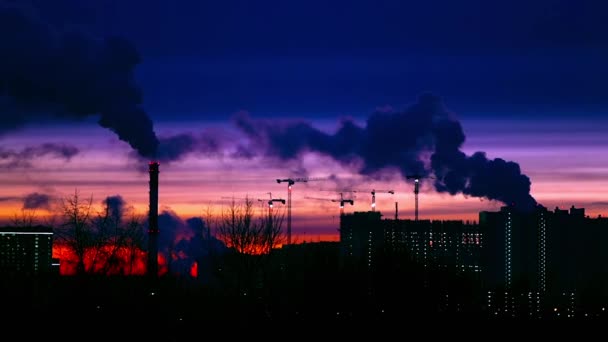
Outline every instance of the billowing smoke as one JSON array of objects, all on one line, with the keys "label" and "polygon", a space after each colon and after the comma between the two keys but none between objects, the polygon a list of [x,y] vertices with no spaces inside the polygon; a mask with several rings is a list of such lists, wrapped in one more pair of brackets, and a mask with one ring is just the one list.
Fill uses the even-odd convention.
[{"label": "billowing smoke", "polygon": [[207,226],[203,220],[199,218],[190,218],[184,221],[174,212],[168,209],[164,209],[158,216],[159,232],[159,251],[167,262],[167,270],[170,274],[183,275],[189,274],[195,262],[200,264],[202,258],[209,255],[211,250],[220,252],[226,248],[223,243],[208,234]]},{"label": "billowing smoke", "polygon": [[50,143],[46,143],[41,145],[26,147],[18,151],[0,148],[0,167],[5,168],[19,168],[17,167],[26,168],[32,166],[32,160],[47,156],[59,158],[69,161],[73,157],[79,153],[79,149],[71,145]]},{"label": "billowing smoke", "polygon": [[196,153],[208,156],[216,155],[220,153],[220,138],[216,137],[210,132],[205,132],[204,134],[196,135],[188,134],[184,133],[172,136],[160,138],[157,156],[157,160],[161,161],[172,161],[180,159],[183,156],[190,153]]},{"label": "billowing smoke", "polygon": [[42,209],[49,210],[52,199],[50,195],[34,192],[36,193],[31,193],[25,196],[23,200],[23,209]]},{"label": "billowing smoke", "polygon": [[35,192],[22,196],[6,196],[0,197],[0,202],[8,202],[17,201],[22,202],[22,209],[28,209],[26,210],[35,209],[39,209],[50,210],[53,199],[50,195]]},{"label": "billowing smoke", "polygon": [[107,216],[111,218],[116,222],[121,221],[124,216],[126,209],[126,203],[122,196],[118,195],[109,196],[104,199],[102,204],[106,208],[107,212]]},{"label": "billowing smoke", "polygon": [[0,133],[18,128],[26,124],[40,120],[48,116],[71,119],[82,119],[94,115],[99,115],[99,124],[112,131],[122,140],[126,142],[142,156],[152,158],[156,156],[159,142],[153,129],[153,123],[141,107],[142,96],[134,81],[133,72],[140,59],[138,52],[130,43],[120,38],[113,37],[98,41],[77,33],[65,33],[48,26],[33,11],[15,7],[5,2],[0,2],[0,74]]},{"label": "billowing smoke", "polygon": [[447,192],[453,195],[459,193],[476,197],[482,197],[503,202],[508,205],[513,205],[522,209],[529,209],[535,206],[536,202],[530,194],[531,183],[529,178],[521,172],[520,166],[516,163],[511,161],[506,161],[500,158],[488,159],[484,152],[476,152],[471,156],[467,156],[459,150],[466,139],[459,122],[446,121],[438,123],[435,128],[435,150],[431,158],[431,166],[437,178],[434,185],[439,192]]},{"label": "billowing smoke", "polygon": [[537,203],[530,194],[530,179],[522,173],[518,164],[500,159],[488,159],[482,151],[469,156],[460,150],[465,140],[465,135],[459,122],[448,112],[439,98],[431,94],[425,94],[419,97],[418,101],[402,112],[384,110],[375,112],[367,119],[366,126],[362,127],[348,119],[342,121],[338,130],[332,134],[326,133],[305,122],[292,122],[282,123],[253,120],[245,113],[239,113],[236,117],[236,124],[253,142],[250,146],[260,147],[266,155],[285,160],[295,158],[306,152],[316,152],[330,156],[344,165],[357,168],[358,173],[372,177],[385,169],[397,169],[404,178],[410,175],[433,177],[436,191],[454,194],[461,193],[469,196],[482,197],[527,209],[533,207]]}]

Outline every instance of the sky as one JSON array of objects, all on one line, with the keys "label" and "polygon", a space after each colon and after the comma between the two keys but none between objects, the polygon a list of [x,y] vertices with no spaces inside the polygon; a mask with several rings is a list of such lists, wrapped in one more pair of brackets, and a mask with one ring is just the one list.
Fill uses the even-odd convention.
[{"label": "sky", "polygon": [[230,201],[226,197],[259,199],[260,213],[267,198],[287,198],[286,185],[275,180],[293,177],[311,177],[315,180],[293,186],[293,233],[301,240],[336,239],[340,211],[335,200],[341,195],[355,200],[343,211],[369,211],[374,188],[378,211],[392,219],[397,205],[399,218],[413,218],[413,184],[404,177],[415,172],[424,175],[420,195],[420,218],[476,220],[480,210],[497,210],[506,203],[537,203],[550,208],[585,207],[589,216],[608,215],[607,181],[608,80],[608,24],[602,16],[608,6],[599,1],[382,1],[139,1],[5,1],[0,1],[0,218],[5,223],[25,206],[44,216],[54,211],[56,201],[78,190],[100,204],[105,197],[119,195],[144,217],[147,213],[148,187],[147,162],[160,159],[160,207],[184,218],[202,215],[210,208],[217,211]]}]

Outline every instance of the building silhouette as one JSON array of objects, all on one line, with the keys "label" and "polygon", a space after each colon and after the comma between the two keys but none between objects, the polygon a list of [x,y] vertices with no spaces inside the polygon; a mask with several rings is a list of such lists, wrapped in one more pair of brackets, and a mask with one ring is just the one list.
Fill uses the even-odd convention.
[{"label": "building silhouette", "polygon": [[32,275],[53,273],[58,273],[58,262],[52,258],[53,234],[52,228],[43,226],[36,226],[27,228],[13,227],[0,227],[0,270],[1,274]]},{"label": "building silhouette", "polygon": [[371,270],[378,266],[379,262],[383,261],[382,256],[389,254],[404,254],[413,261],[429,269],[442,269],[457,273],[469,273],[476,274],[481,272],[480,255],[481,249],[484,243],[483,236],[477,224],[456,220],[408,220],[382,219],[379,212],[368,211],[342,215],[340,225],[340,237],[342,262]]},{"label": "building silhouette", "polygon": [[479,215],[479,222],[484,232],[485,247],[482,253],[482,262],[484,271],[483,286],[487,292],[487,307],[490,314],[503,317],[519,317],[523,316],[538,317],[542,315],[542,302],[547,290],[547,234],[550,229],[550,223],[549,214],[546,208],[540,206],[529,211],[521,211],[511,206],[503,206],[499,212],[482,211]]},{"label": "building silhouette", "polygon": [[479,223],[472,223],[455,220],[411,220],[383,219],[379,212],[358,212],[342,215],[340,225],[340,262],[343,269],[373,273],[381,269],[387,269],[387,264],[398,264],[407,261],[416,266],[407,272],[418,271],[425,288],[432,288],[435,296],[442,297],[435,303],[437,310],[462,310],[464,302],[452,299],[459,289],[452,280],[464,276],[477,292],[476,296],[466,298],[492,318],[571,318],[605,314],[608,307],[608,250],[604,247],[608,240],[608,218],[585,216],[585,209],[572,206],[568,211],[556,208],[553,212],[540,205],[526,212],[512,206],[504,206],[498,211],[483,211],[479,213]]},{"label": "building silhouette", "polygon": [[608,283],[608,253],[604,247],[608,239],[608,221],[604,218],[590,218],[586,216],[584,208],[577,208],[573,206],[568,210],[556,208],[552,212],[542,206],[538,206],[533,211],[521,212],[512,207],[504,207],[498,212],[480,212],[480,225],[484,232],[486,244],[483,250],[484,287],[487,291],[487,305],[490,315],[501,316],[538,318],[542,317],[571,318],[594,314],[605,310],[608,294],[606,287]]},{"label": "building silhouette", "polygon": [[[478,298],[473,298],[467,292],[478,284],[482,270],[480,262],[480,255],[483,244],[483,236],[477,224],[456,220],[416,220],[382,219],[380,213],[369,211],[342,215],[340,229],[341,267],[348,272],[362,272],[367,274],[368,292],[371,297],[380,298],[384,304],[400,297],[402,301],[412,306],[412,301],[421,301],[414,304],[421,310],[444,313],[479,310]],[[405,298],[400,291],[409,291]],[[401,288],[393,284],[402,284]],[[479,297],[479,293],[473,294]]]},{"label": "building silhouette", "polygon": [[586,217],[584,208],[577,208],[573,206],[568,210],[556,208],[550,217],[551,230],[548,235],[548,296],[551,301],[552,306],[547,309],[555,314],[573,317],[598,312],[604,312],[608,298],[608,252],[605,247],[608,240],[608,220],[602,217],[592,218]]}]

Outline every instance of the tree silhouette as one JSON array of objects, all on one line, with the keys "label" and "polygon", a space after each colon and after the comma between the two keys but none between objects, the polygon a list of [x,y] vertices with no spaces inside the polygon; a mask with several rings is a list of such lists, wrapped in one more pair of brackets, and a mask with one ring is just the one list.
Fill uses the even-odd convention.
[{"label": "tree silhouette", "polygon": [[107,200],[102,203],[102,210],[95,214],[93,206],[93,196],[84,199],[76,188],[74,193],[61,199],[60,206],[61,220],[55,230],[60,244],[66,247],[69,255],[62,258],[65,263],[75,265],[75,274],[80,275],[89,274],[118,275],[134,274],[136,271],[135,266],[143,256],[143,246],[144,236],[143,220],[133,212],[129,211],[130,216],[125,218],[123,212],[117,213],[112,211]]},{"label": "tree silhouette", "polygon": [[91,229],[92,195],[87,199],[83,199],[78,189],[75,189],[74,194],[61,198],[60,206],[63,222],[60,224],[58,237],[64,242],[70,251],[74,253],[77,275],[84,275],[87,271],[85,262],[86,254],[89,249],[93,244],[93,235]]},{"label": "tree silhouette", "polygon": [[254,200],[247,197],[242,203],[238,203],[233,199],[227,207],[223,208],[219,217],[215,220],[208,221],[209,224],[215,224],[218,238],[225,243],[230,250],[226,255],[224,277],[231,284],[226,284],[233,288],[239,295],[246,296],[252,289],[263,286],[263,270],[273,249],[282,244],[284,239],[284,234],[281,229],[284,215],[281,210],[271,211],[267,214],[255,215]]},{"label": "tree silhouette", "polygon": [[15,212],[11,221],[14,227],[19,228],[30,228],[34,226],[37,220],[36,211],[35,209],[22,208],[19,212]]},{"label": "tree silhouette", "polygon": [[94,220],[94,242],[92,251],[93,255],[92,268],[94,272],[106,275],[133,274],[134,270],[134,265],[137,259],[143,255],[138,252],[143,250],[144,235],[143,230],[143,220],[131,210],[129,210],[130,217],[123,217],[127,213],[113,211],[109,203],[108,198],[102,202],[102,209]]}]

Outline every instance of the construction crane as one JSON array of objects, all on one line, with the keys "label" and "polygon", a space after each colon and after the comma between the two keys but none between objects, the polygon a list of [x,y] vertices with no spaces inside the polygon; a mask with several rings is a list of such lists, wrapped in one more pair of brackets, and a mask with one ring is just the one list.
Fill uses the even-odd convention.
[{"label": "construction crane", "polygon": [[[278,202],[283,203],[281,204],[286,204],[286,200],[281,198],[273,198],[271,192],[268,192],[270,198],[269,199],[267,202],[268,204],[269,212],[268,210],[269,217],[272,217],[272,213],[273,203]],[[258,201],[264,201],[266,200],[258,199]]]},{"label": "construction crane", "polygon": [[334,202],[339,202],[340,204],[340,215],[341,217],[344,213],[344,205],[347,203],[354,205],[354,200],[352,199],[344,199],[343,197],[343,193],[340,193],[340,199],[321,198],[313,197],[305,197],[306,199],[323,200]]},{"label": "construction crane", "polygon": [[394,190],[377,190],[374,189],[370,190],[351,190],[354,192],[367,192],[371,193],[372,197],[372,200],[371,205],[372,211],[375,211],[376,206],[375,197],[376,193],[384,193],[393,194],[395,193]]},{"label": "construction crane", "polygon": [[415,205],[415,221],[418,221],[419,205],[419,201],[418,196],[419,192],[420,180],[424,178],[435,178],[431,176],[425,176],[417,174],[412,174],[414,175],[410,175],[406,176],[406,179],[413,179],[414,181],[414,185]]},{"label": "construction crane", "polygon": [[273,205],[274,202],[279,202],[283,204],[286,204],[286,200],[284,199],[278,198],[280,199],[272,199],[268,200],[269,212],[269,216],[271,216]]},{"label": "construction crane", "polygon": [[354,200],[352,199],[344,199],[342,193],[340,193],[340,200],[336,200],[332,200],[332,202],[337,202],[339,201],[340,205],[340,215],[341,217],[344,213],[344,204],[347,203],[351,204],[351,206],[354,205]]},{"label": "construction crane", "polygon": [[297,182],[305,182],[321,180],[325,180],[325,178],[317,178],[301,177],[299,178],[294,178],[276,179],[276,183],[287,183],[288,187],[287,205],[288,209],[287,216],[287,244],[290,245],[291,243],[291,235],[292,229],[291,224],[292,192],[292,186]]}]

